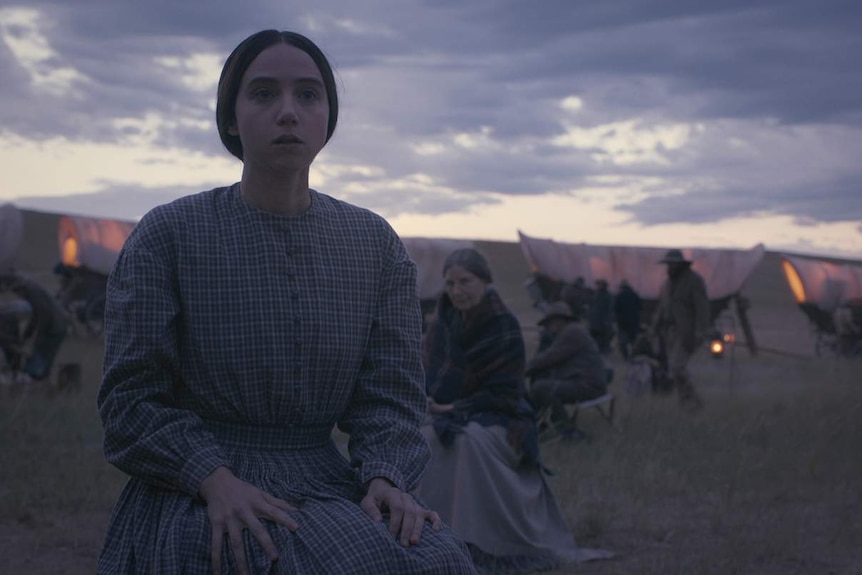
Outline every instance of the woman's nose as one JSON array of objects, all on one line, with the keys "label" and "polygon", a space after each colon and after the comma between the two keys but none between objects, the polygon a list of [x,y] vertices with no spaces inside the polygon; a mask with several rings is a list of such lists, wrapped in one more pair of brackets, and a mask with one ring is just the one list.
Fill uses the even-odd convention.
[{"label": "woman's nose", "polygon": [[296,111],[295,103],[292,97],[286,95],[282,100],[278,113],[277,123],[280,125],[295,125],[298,121],[298,117]]}]

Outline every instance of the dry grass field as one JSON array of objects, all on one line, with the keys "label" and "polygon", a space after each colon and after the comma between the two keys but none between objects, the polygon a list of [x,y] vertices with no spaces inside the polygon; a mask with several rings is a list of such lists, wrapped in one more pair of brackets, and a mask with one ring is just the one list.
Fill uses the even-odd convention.
[{"label": "dry grass field", "polygon": [[[694,362],[693,371],[707,405],[697,416],[680,412],[673,398],[629,398],[621,388],[625,365],[616,357],[618,405],[617,429],[610,428],[597,414],[586,412],[579,419],[590,439],[575,443],[551,443],[544,448],[545,463],[556,473],[550,480],[582,546],[603,547],[619,553],[616,559],[566,568],[555,573],[630,574],[862,574],[862,361],[811,358],[813,346],[805,317],[797,309],[779,271],[777,257],[770,253],[743,290],[752,302],[751,316],[755,334],[764,350],[754,358],[740,345],[719,361],[702,354]],[[70,338],[58,361],[81,361],[85,373],[80,391],[59,393],[47,384],[24,390],[0,388],[0,574],[93,574],[108,515],[125,478],[103,461],[95,399],[101,364],[101,343]],[[529,346],[534,345],[536,315],[520,286],[528,271],[516,243],[480,242],[492,265],[499,291],[522,320]],[[56,255],[55,216],[30,213],[21,266],[48,283]]]}]

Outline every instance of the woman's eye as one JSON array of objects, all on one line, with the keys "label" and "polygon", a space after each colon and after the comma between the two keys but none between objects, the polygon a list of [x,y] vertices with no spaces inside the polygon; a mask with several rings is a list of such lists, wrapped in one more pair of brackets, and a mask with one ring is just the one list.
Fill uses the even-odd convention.
[{"label": "woman's eye", "polygon": [[254,91],[253,94],[254,98],[260,100],[266,100],[272,98],[274,94],[272,90],[264,88],[261,88]]},{"label": "woman's eye", "polygon": [[312,101],[317,99],[318,95],[316,91],[311,89],[304,89],[306,90],[301,90],[299,94],[299,98],[304,101]]}]

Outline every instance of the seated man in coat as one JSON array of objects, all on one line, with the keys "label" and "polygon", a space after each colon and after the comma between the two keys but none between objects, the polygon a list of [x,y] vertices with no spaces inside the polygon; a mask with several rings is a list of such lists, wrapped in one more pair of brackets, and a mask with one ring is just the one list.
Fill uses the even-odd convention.
[{"label": "seated man in coat", "polygon": [[538,323],[553,336],[553,340],[549,347],[538,353],[527,365],[526,373],[533,379],[529,395],[531,403],[539,410],[551,409],[551,421],[562,434],[570,434],[576,432],[563,405],[570,403],[575,403],[600,397],[606,393],[607,383],[604,362],[595,341],[565,302],[553,302]]}]

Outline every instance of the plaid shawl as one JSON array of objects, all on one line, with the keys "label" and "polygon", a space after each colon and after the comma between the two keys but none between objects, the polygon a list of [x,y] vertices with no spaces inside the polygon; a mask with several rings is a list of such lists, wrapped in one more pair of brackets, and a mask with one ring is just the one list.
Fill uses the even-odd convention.
[{"label": "plaid shawl", "polygon": [[424,361],[426,372],[426,393],[438,403],[455,405],[455,410],[434,416],[434,430],[444,447],[451,445],[455,437],[469,422],[474,421],[485,426],[500,425],[506,428],[508,440],[511,446],[522,453],[523,461],[534,463],[538,461],[538,443],[533,409],[526,400],[524,383],[525,347],[519,323],[492,288],[488,290],[480,303],[463,314],[453,306],[448,296],[444,294],[439,301],[436,320],[430,326],[424,342]]}]

